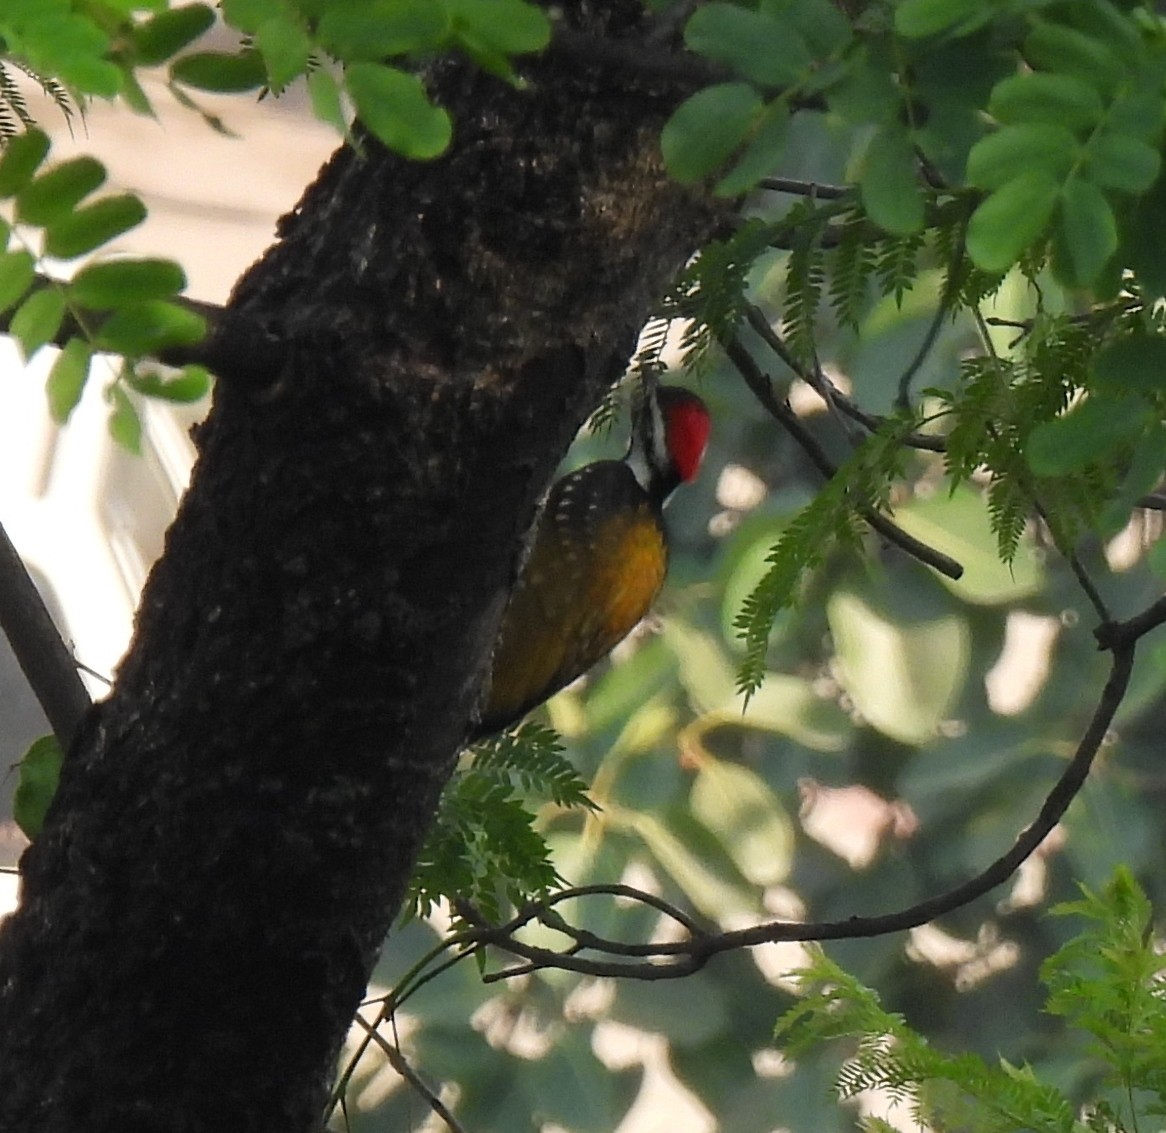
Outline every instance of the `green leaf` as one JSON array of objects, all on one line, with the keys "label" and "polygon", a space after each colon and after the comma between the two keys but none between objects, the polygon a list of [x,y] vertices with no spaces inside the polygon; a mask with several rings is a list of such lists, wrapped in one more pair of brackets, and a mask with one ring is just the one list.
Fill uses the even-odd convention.
[{"label": "green leaf", "polygon": [[765,14],[777,19],[786,21],[800,32],[815,57],[824,58],[841,51],[855,38],[850,21],[830,0],[761,0],[760,9]]},{"label": "green leaf", "polygon": [[1161,79],[1155,79],[1152,72],[1144,75],[1141,83],[1127,83],[1112,105],[1107,116],[1106,125],[1111,132],[1132,137],[1156,146],[1160,141],[1163,128],[1166,123],[1166,106],[1161,93]]},{"label": "green leaf", "polygon": [[104,183],[107,173],[102,163],[91,157],[85,156],[65,162],[40,175],[17,194],[16,213],[19,220],[32,225],[45,226],[66,215],[86,196]]},{"label": "green leaf", "polygon": [[35,291],[27,297],[13,315],[10,326],[10,333],[19,343],[23,357],[27,361],[42,347],[54,339],[61,326],[66,309],[65,298],[61,289],[55,286],[48,286]]},{"label": "green leaf", "polygon": [[910,135],[906,129],[896,124],[886,126],[875,134],[865,155],[859,182],[863,205],[871,219],[884,230],[899,235],[909,235],[921,230],[924,222],[924,202],[917,175],[917,161]]},{"label": "green leaf", "polygon": [[146,208],[136,195],[121,194],[106,197],[57,219],[46,230],[44,244],[45,255],[60,259],[71,259],[89,252],[108,243],[119,235],[141,223],[146,217]]},{"label": "green leaf", "polygon": [[1154,184],[1161,169],[1161,155],[1156,148],[1137,138],[1113,132],[1102,132],[1091,139],[1086,150],[1087,164],[1085,168],[1091,181],[1100,186],[1134,194],[1145,192]]},{"label": "green leaf", "polygon": [[774,100],[766,109],[740,159],[730,172],[718,182],[714,190],[716,195],[726,197],[736,196],[753,188],[760,179],[773,172],[783,156],[789,131],[790,116],[787,105],[782,100]]},{"label": "green leaf", "polygon": [[156,66],[168,60],[211,27],[215,18],[213,9],[206,4],[194,3],[159,12],[144,22],[135,26],[131,35],[136,61],[143,66]]},{"label": "green leaf", "polygon": [[881,125],[897,116],[902,106],[902,93],[881,59],[869,49],[860,47],[853,54],[843,75],[825,94],[830,110],[852,125],[867,123]]},{"label": "green leaf", "polygon": [[997,83],[992,92],[988,107],[989,113],[1002,124],[1035,123],[1051,123],[1076,131],[1092,128],[1103,116],[1105,107],[1094,86],[1078,76],[1044,72],[1029,72],[1010,76]]},{"label": "green leaf", "polygon": [[969,183],[981,188],[993,190],[1024,176],[1039,172],[1061,179],[1067,175],[1078,157],[1078,144],[1074,135],[1063,126],[1049,123],[1024,123],[1004,127],[978,141],[968,153],[967,176]]},{"label": "green leaf", "polygon": [[0,311],[6,310],[21,300],[33,282],[35,275],[35,258],[26,251],[21,250],[0,253]]},{"label": "green leaf", "polygon": [[984,5],[978,0],[905,0],[895,10],[895,29],[901,35],[908,38],[923,38],[949,29],[969,18],[979,14]]},{"label": "green leaf", "polygon": [[682,183],[692,183],[713,172],[725,162],[743,142],[763,108],[760,97],[751,85],[740,83],[725,83],[704,89],[681,104],[662,129],[661,142],[664,159],[672,175]]},{"label": "green leaf", "polygon": [[1106,197],[1095,184],[1080,177],[1074,177],[1067,182],[1062,191],[1059,224],[1060,234],[1072,268],[1070,283],[1079,286],[1087,286],[1092,283],[1117,249],[1118,239],[1116,221]]},{"label": "green leaf", "polygon": [[452,18],[454,35],[468,48],[483,48],[506,55],[524,54],[542,51],[550,41],[551,26],[546,14],[536,5],[519,0],[444,0],[444,6]]},{"label": "green leaf", "polygon": [[809,48],[790,22],[773,19],[762,13],[715,0],[698,8],[685,26],[685,42],[690,49],[711,59],[762,85],[780,87],[792,85],[807,73],[813,62]]},{"label": "green leaf", "polygon": [[118,445],[126,451],[134,455],[141,455],[142,422],[136,408],[120,384],[113,384],[107,394],[113,405],[113,411],[108,418],[108,428],[111,436]]},{"label": "green leaf", "polygon": [[187,286],[183,269],[174,261],[158,259],[128,259],[91,264],[82,269],[67,286],[70,301],[82,307],[101,310],[121,307],[146,300],[167,298],[180,292]]},{"label": "green leaf", "polygon": [[605,819],[616,827],[630,830],[640,838],[661,869],[666,872],[694,906],[707,916],[723,918],[732,914],[756,915],[758,902],[752,889],[739,881],[735,886],[712,855],[693,845],[691,837],[682,837],[675,833],[676,822],[666,823],[656,816],[642,811],[624,810],[613,805],[604,805]]},{"label": "green leaf", "polygon": [[136,357],[152,353],[167,346],[192,344],[201,340],[206,330],[205,320],[192,312],[174,304],[159,300],[149,300],[121,307],[100,327],[95,339],[96,348],[113,353]]},{"label": "green leaf", "polygon": [[1130,515],[1142,497],[1153,490],[1160,480],[1166,464],[1166,429],[1161,422],[1154,422],[1146,427],[1138,439],[1119,488],[1101,515],[1098,527],[1104,537],[1111,537],[1121,531],[1129,521]]},{"label": "green leaf", "polygon": [[1118,56],[1097,38],[1065,25],[1037,20],[1024,44],[1024,56],[1031,65],[1046,71],[1077,77],[1091,84],[1103,94],[1107,94],[1124,79],[1127,69]]},{"label": "green leaf", "polygon": [[288,17],[290,13],[289,7],[285,0],[222,0],[222,9],[224,18],[227,23],[248,35],[255,35],[261,26],[270,21]]},{"label": "green leaf", "polygon": [[29,840],[35,840],[43,828],[44,820],[57,788],[63,755],[55,736],[49,735],[34,741],[19,764],[19,777],[13,799],[13,818]]},{"label": "green leaf", "polygon": [[130,67],[128,63],[122,62],[122,86],[120,94],[124,103],[137,114],[148,117],[156,117],[152,103],[138,79],[137,75]]},{"label": "green leaf", "polygon": [[[121,68],[106,58],[111,46],[108,34],[94,21],[79,13],[56,9],[43,3],[35,16],[40,18],[22,22],[24,35],[23,45],[27,52],[26,60],[35,72],[54,76],[77,92],[111,98],[120,90]],[[3,11],[6,16],[13,0],[8,0]]]},{"label": "green leaf", "polygon": [[132,371],[126,375],[126,380],[135,390],[143,395],[177,403],[187,403],[200,400],[209,393],[212,379],[209,371],[198,365],[192,364],[183,368],[178,377],[167,378],[155,372],[138,373]]},{"label": "green leaf", "polygon": [[1121,259],[1136,275],[1138,284],[1147,303],[1166,296],[1166,227],[1162,223],[1162,218],[1166,213],[1166,178],[1160,175],[1148,192],[1136,201],[1125,217]]},{"label": "green leaf", "polygon": [[0,153],[0,200],[14,196],[28,185],[49,151],[50,142],[46,134],[34,128],[9,140]]},{"label": "green leaf", "polygon": [[930,546],[951,556],[963,566],[965,572],[957,581],[935,574],[942,584],[963,600],[976,605],[999,605],[1023,600],[1039,593],[1045,575],[1040,560],[1030,541],[1022,541],[1010,562],[1002,563],[986,500],[982,493],[961,486],[949,495],[941,493],[925,498],[917,498],[894,510],[894,521],[905,530]]},{"label": "green leaf", "polygon": [[739,765],[711,758],[702,758],[689,796],[692,814],[718,837],[734,864],[749,881],[758,886],[778,885],[788,877],[794,850],[794,836],[790,818],[772,790],[754,771]]},{"label": "green leaf", "polygon": [[314,114],[320,120],[332,126],[341,134],[345,133],[347,127],[341,95],[341,88],[331,70],[321,64],[310,70],[307,76],[307,86]]},{"label": "green leaf", "polygon": [[361,120],[385,145],[409,158],[425,160],[439,156],[448,146],[452,132],[452,124],[447,112],[431,103],[420,79],[393,68],[370,63],[355,63],[348,68],[345,78],[347,88]]},{"label": "green leaf", "polygon": [[67,342],[56,358],[46,380],[46,390],[51,416],[59,424],[64,424],[80,400],[88,376],[94,350],[86,340],[74,337]]},{"label": "green leaf", "polygon": [[1094,356],[1091,366],[1091,377],[1098,390],[1109,391],[1158,393],[1166,389],[1166,338],[1158,335],[1134,334],[1109,343]]},{"label": "green leaf", "polygon": [[255,42],[263,58],[271,87],[276,91],[280,91],[307,69],[312,47],[312,42],[303,26],[293,18],[277,18],[264,23],[256,33]]},{"label": "green leaf", "polygon": [[1130,394],[1098,392],[1080,401],[1067,412],[1054,420],[1040,423],[1032,430],[1025,448],[1025,455],[1032,470],[1039,476],[1057,476],[1072,473],[1113,455],[1136,438],[1146,424],[1149,407],[1143,398]]},{"label": "green leaf", "polygon": [[172,80],[197,89],[223,93],[237,93],[256,89],[264,85],[267,79],[262,57],[258,51],[249,50],[235,54],[208,52],[193,53],[179,58],[171,65],[170,72]]},{"label": "green leaf", "polygon": [[877,730],[903,743],[919,745],[933,739],[956,700],[966,677],[970,651],[970,634],[966,622],[952,613],[928,615],[919,610],[909,615],[887,608],[881,596],[870,592],[865,584],[838,587],[827,601],[826,611],[837,654],[841,682],[865,721]]},{"label": "green leaf", "polygon": [[441,4],[430,0],[398,0],[394,2],[369,3],[357,1],[329,6],[322,15],[317,31],[319,42],[337,57],[350,62],[363,60],[379,62],[390,56],[435,50],[442,45],[450,29],[449,20]]},{"label": "green leaf", "polygon": [[1038,171],[1021,175],[993,193],[979,205],[969,221],[967,240],[968,253],[975,264],[986,271],[999,272],[1008,269],[1044,233],[1059,197],[1060,185],[1047,173]]}]

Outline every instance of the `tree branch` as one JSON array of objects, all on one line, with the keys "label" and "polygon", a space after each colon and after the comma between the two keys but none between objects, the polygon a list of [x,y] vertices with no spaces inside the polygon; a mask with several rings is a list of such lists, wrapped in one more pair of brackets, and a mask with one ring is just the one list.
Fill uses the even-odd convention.
[{"label": "tree branch", "polygon": [[[527,962],[491,974],[490,979],[504,979],[549,967],[594,976],[611,976],[650,981],[679,978],[695,972],[719,953],[767,943],[874,937],[917,927],[976,900],[1007,880],[1049,835],[1081,788],[1127,690],[1138,637],[1166,621],[1166,597],[1126,623],[1110,624],[1098,633],[1099,640],[1113,651],[1112,668],[1094,713],[1072,759],[1048,795],[1035,821],[1019,835],[1011,848],[973,878],[937,896],[890,914],[811,923],[771,922],[721,934],[704,931],[680,911],[653,897],[649,903],[684,923],[689,933],[687,939],[649,944],[626,944],[566,925],[551,910],[557,903],[603,890],[602,886],[565,890],[526,908],[504,925],[492,926],[479,919],[478,943],[493,945]],[[513,938],[515,931],[536,920],[565,934],[574,942],[563,952],[531,945]],[[643,958],[638,962],[578,955],[584,948],[610,956]]]},{"label": "tree branch", "polygon": [[[814,390],[828,406],[835,408],[861,425],[870,432],[876,432],[886,424],[886,417],[867,412],[837,387],[819,366],[808,367],[801,365],[759,307],[751,303],[746,309],[746,320],[751,328],[794,374]],[[946,450],[945,438],[918,433],[913,433],[900,438],[903,444],[920,450],[941,453]]]},{"label": "tree branch", "polygon": [[[747,350],[735,338],[721,342],[726,353],[758,400],[804,450],[821,473],[829,480],[837,473],[837,467],[789,407],[775,395],[769,378],[757,365]],[[905,532],[884,515],[865,505],[857,504],[856,509],[866,523],[883,537],[913,557],[952,579],[960,579],[964,568],[957,561]]]},{"label": "tree branch", "polygon": [[[197,364],[204,366],[221,379],[256,388],[262,388],[273,383],[283,371],[288,355],[287,341],[257,320],[235,309],[182,296],[169,300],[174,304],[203,318],[207,324],[206,334],[199,342],[164,348],[157,353],[157,360],[167,365],[178,366]],[[51,345],[62,346],[73,337],[91,338],[112,312],[70,309]],[[45,275],[37,275],[32,291],[62,287],[61,282]],[[0,313],[0,333],[9,332],[16,307]]]},{"label": "tree branch", "polygon": [[391,1042],[382,1035],[375,1024],[371,1024],[363,1019],[357,1014],[356,1023],[365,1030],[367,1037],[380,1048],[386,1059],[396,1072],[409,1083],[453,1133],[464,1133],[464,1129],[441,1099],[413,1069],[401,1052],[397,1042]]},{"label": "tree branch", "polygon": [[67,749],[91,701],[71,652],[59,633],[28,571],[4,529],[0,525],[0,628],[8,639],[14,654],[62,749]]},{"label": "tree branch", "polygon": [[[613,70],[625,76],[675,84],[686,95],[708,86],[738,78],[736,73],[697,54],[660,48],[661,35],[658,31],[649,32],[647,38],[614,39],[578,31],[559,23],[555,27],[550,43],[541,57],[592,74],[597,68]],[[826,110],[826,101],[819,95],[806,95],[789,98],[790,110]]]},{"label": "tree branch", "polygon": [[855,187],[840,185],[825,184],[786,177],[769,177],[761,179],[758,183],[759,189],[816,199],[842,199],[854,197],[857,191]]}]

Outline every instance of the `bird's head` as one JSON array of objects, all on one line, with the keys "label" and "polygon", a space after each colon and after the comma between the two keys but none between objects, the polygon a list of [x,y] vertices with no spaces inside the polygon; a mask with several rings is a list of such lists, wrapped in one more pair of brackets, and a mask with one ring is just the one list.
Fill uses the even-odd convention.
[{"label": "bird's head", "polygon": [[697,395],[685,389],[645,382],[643,397],[634,414],[631,444],[627,461],[638,482],[657,504],[662,505],[680,484],[692,481],[697,475],[706,450],[711,428],[711,417],[705,404]]}]

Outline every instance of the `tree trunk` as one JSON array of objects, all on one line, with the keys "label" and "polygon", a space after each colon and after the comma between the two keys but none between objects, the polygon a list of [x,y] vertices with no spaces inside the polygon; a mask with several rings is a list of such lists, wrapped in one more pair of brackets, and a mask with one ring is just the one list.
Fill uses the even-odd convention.
[{"label": "tree trunk", "polygon": [[[472,718],[500,615],[537,502],[577,426],[623,367],[654,297],[715,222],[712,209],[668,180],[658,158],[658,133],[678,90],[551,55],[528,69],[529,86],[519,91],[461,62],[442,62],[431,75],[434,92],[456,119],[453,148],[435,163],[407,163],[367,139],[338,151],[281,229],[279,241],[239,284],[231,305],[264,321],[282,347],[280,372],[271,380],[219,381],[190,488],[141,600],[134,640],[109,699],[92,712],[70,754],[44,831],[22,861],[24,903],[0,933],[0,1130],[45,1133],[234,1130],[290,1133],[317,1128],[340,1044],[405,888],[416,852]],[[638,4],[614,0],[588,31],[634,37]]]}]

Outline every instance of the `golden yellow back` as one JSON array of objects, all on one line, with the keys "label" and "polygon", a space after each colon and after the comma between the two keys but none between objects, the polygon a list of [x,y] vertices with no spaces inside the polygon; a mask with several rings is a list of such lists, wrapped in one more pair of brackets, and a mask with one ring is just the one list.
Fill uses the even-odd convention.
[{"label": "golden yellow back", "polygon": [[557,481],[548,497],[525,569],[505,615],[494,660],[492,682],[477,734],[487,734],[505,727],[587,670],[622,640],[647,612],[662,586],[667,567],[667,549],[660,514],[623,461],[603,461],[587,466]]}]

